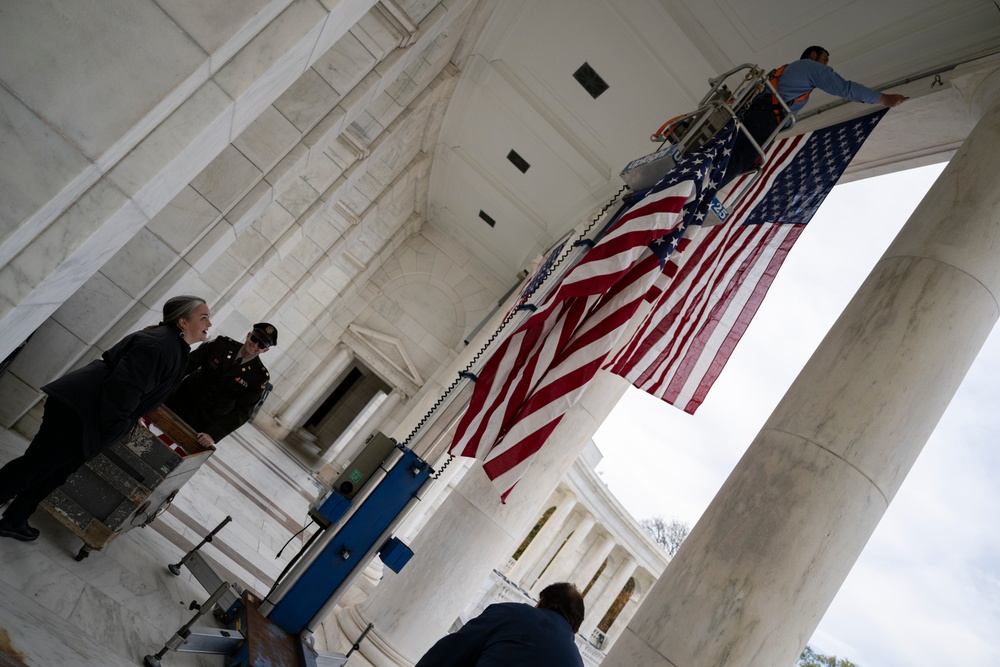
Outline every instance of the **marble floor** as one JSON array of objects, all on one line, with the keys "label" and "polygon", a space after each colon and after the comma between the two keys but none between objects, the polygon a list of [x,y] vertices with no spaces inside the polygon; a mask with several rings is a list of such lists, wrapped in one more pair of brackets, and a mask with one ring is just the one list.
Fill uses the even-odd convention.
[{"label": "marble floor", "polygon": [[[321,490],[306,460],[248,424],[221,442],[217,451],[183,488],[167,511],[148,527],[130,530],[81,562],[74,559],[82,544],[77,536],[41,509],[30,519],[42,535],[30,544],[0,537],[0,665],[39,667],[119,667],[141,665],[145,655],[156,653],[173,634],[194,615],[188,604],[205,600],[209,595],[185,568],[178,577],[167,569],[229,515],[233,518],[201,552],[223,576],[262,596],[315,527],[295,536],[308,521],[308,506]],[[222,667],[223,657],[169,653],[163,659],[163,666]],[[22,436],[0,429],[0,463],[19,455],[28,444]],[[216,623],[209,613],[196,624],[211,626]],[[284,543],[292,541],[278,557]]]}]

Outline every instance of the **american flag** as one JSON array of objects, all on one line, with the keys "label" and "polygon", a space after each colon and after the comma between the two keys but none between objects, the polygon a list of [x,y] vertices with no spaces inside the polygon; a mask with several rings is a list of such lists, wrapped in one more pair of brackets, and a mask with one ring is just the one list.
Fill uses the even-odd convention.
[{"label": "american flag", "polygon": [[[632,337],[606,367],[634,385],[692,414],[701,405],[757,310],[793,244],[887,109],[810,133],[779,140],[768,150],[761,175],[723,224],[704,228],[685,253],[671,257],[672,266],[661,278],[653,309]],[[737,180],[732,191],[738,191],[742,184]]]},{"label": "american flag", "polygon": [[563,253],[573,233],[570,233],[553,247],[535,269],[525,283],[515,307],[519,307],[531,298],[555,270],[557,261],[569,253]]},{"label": "american flag", "polygon": [[685,246],[692,231],[703,223],[727,162],[733,132],[730,126],[707,144],[704,150],[685,158],[643,198],[621,213],[609,231],[568,275],[552,295],[496,349],[480,371],[470,403],[460,422],[450,451],[454,454],[479,458],[504,501],[564,414],[575,404],[618,341],[627,323],[646,299],[674,251]]}]

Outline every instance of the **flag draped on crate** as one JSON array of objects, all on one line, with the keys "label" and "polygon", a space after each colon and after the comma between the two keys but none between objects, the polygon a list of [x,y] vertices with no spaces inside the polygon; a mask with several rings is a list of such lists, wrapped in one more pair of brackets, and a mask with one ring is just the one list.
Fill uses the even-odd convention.
[{"label": "flag draped on crate", "polygon": [[[654,307],[628,342],[606,367],[643,390],[692,414],[701,405],[757,310],[794,242],[886,111],[882,110],[806,134],[778,140],[768,150],[761,174],[722,225],[705,227],[684,253],[671,257],[672,269],[664,272],[656,288]],[[734,192],[742,186],[737,180]]]},{"label": "flag draped on crate", "polygon": [[611,228],[562,281],[557,290],[493,352],[480,371],[470,403],[459,424],[450,452],[457,455],[477,457],[505,500],[534,457],[569,408],[575,404],[618,341],[625,326],[645,300],[666,266],[670,255],[687,244],[692,231],[703,223],[728,159],[733,133],[731,126],[722,131],[700,151],[682,159],[672,171],[646,195],[621,214]]}]

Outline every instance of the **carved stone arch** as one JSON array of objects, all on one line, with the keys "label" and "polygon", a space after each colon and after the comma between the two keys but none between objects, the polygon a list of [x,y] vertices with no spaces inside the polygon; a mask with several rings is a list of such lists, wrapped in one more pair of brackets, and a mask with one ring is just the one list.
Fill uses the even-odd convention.
[{"label": "carved stone arch", "polygon": [[632,579],[634,583],[634,588],[631,599],[638,602],[641,601],[647,592],[648,585],[644,578],[640,574],[638,569],[633,575]]},{"label": "carved stone arch", "polygon": [[355,324],[350,324],[343,338],[343,343],[361,360],[388,383],[397,389],[406,397],[415,395],[423,383],[420,373],[410,359],[400,340],[396,337]]},{"label": "carved stone arch", "polygon": [[[383,295],[424,326],[444,344],[454,350],[463,340],[467,321],[467,305],[462,297],[451,285],[429,273],[410,273],[390,279],[381,289]],[[422,321],[421,314],[408,311],[424,297],[432,298],[436,296],[441,296],[435,302],[439,304],[449,303],[450,313],[448,318],[437,317]],[[449,331],[444,332],[437,328],[449,323]]]}]

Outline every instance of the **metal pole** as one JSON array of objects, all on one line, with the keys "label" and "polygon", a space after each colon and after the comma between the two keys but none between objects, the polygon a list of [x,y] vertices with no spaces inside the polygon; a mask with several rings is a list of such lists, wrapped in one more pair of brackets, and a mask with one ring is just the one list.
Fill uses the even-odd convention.
[{"label": "metal pole", "polygon": [[190,635],[190,629],[198,619],[202,617],[209,609],[213,608],[229,589],[231,584],[224,581],[205,603],[199,606],[196,614],[168,640],[161,650],[154,655],[145,655],[144,662],[145,667],[161,667],[161,660],[168,651],[175,650],[185,642]]},{"label": "metal pole", "polygon": [[176,576],[180,574],[181,568],[206,542],[211,542],[216,534],[232,520],[231,516],[228,516],[191,550],[184,555],[178,563],[167,565],[170,572]]}]

